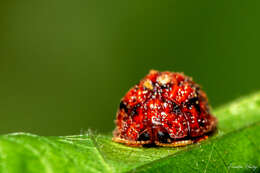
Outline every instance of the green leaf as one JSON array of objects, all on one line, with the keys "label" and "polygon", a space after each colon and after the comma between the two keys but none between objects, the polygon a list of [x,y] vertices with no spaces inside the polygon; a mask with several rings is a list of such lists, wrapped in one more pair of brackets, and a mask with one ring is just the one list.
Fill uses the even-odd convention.
[{"label": "green leaf", "polygon": [[247,97],[241,98],[233,102],[214,111],[214,113],[218,118],[218,132],[207,140],[199,144],[195,144],[184,147],[172,148],[140,148],[130,147],[120,144],[111,141],[111,135],[101,135],[90,132],[83,135],[52,137],[46,137],[25,133],[15,133],[0,136],[0,173],[16,173],[20,172],[29,173],[58,173],[63,172],[74,173],[88,172],[92,173],[101,172],[196,172],[259,172],[260,160],[260,92]]}]

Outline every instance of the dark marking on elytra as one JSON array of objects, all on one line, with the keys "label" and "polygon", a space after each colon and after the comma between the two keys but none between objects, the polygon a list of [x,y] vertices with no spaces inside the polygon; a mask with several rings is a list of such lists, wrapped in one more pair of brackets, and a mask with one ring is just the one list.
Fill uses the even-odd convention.
[{"label": "dark marking on elytra", "polygon": [[142,133],[141,133],[138,138],[138,141],[146,141],[150,140],[150,137],[148,133],[146,132]]},{"label": "dark marking on elytra", "polygon": [[200,126],[204,127],[206,124],[205,120],[203,119],[198,119],[198,122]]},{"label": "dark marking on elytra", "polygon": [[169,143],[168,139],[170,139],[170,135],[166,132],[157,131],[159,132],[157,133],[158,141],[161,143]]},{"label": "dark marking on elytra", "polygon": [[181,109],[179,105],[173,102],[173,106],[172,111],[174,114],[178,115],[182,113]]},{"label": "dark marking on elytra", "polygon": [[128,110],[128,109],[125,102],[123,101],[121,101],[119,107],[121,109],[123,109],[127,114]]},{"label": "dark marking on elytra", "polygon": [[192,107],[193,105],[199,114],[201,113],[200,104],[199,106],[199,101],[198,97],[194,97],[190,99],[189,99],[187,103],[186,102],[186,106],[190,109],[192,109]]},{"label": "dark marking on elytra", "polygon": [[169,84],[165,84],[161,85],[161,89],[169,89],[170,88],[170,84],[168,83]]},{"label": "dark marking on elytra", "polygon": [[138,109],[141,105],[139,103],[135,105],[131,110],[130,116],[134,116],[138,114],[137,109],[138,111]]}]

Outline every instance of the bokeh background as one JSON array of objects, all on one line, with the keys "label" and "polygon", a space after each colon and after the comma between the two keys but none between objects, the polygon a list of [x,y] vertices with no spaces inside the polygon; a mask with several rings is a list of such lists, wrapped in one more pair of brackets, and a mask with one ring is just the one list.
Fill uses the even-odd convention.
[{"label": "bokeh background", "polygon": [[255,91],[260,88],[259,72],[260,58],[260,1],[231,0],[227,1],[223,0],[213,1],[201,0],[197,1],[191,0],[186,1],[168,0],[164,1],[138,0],[112,0],[76,0],[72,1],[56,0],[11,0],[1,0],[0,6],[0,134],[22,131],[45,135],[64,135],[77,134],[90,128],[103,132],[113,131],[115,114],[120,100],[127,90],[147,74],[150,69],[177,71],[182,71],[186,74],[192,76],[195,81],[201,84],[208,95],[213,108],[218,106],[238,97]]}]

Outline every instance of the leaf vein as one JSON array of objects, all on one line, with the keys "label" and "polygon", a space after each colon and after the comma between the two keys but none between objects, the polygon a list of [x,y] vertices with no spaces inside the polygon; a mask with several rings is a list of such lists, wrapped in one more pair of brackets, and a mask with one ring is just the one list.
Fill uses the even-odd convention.
[{"label": "leaf vein", "polygon": [[90,133],[90,137],[93,142],[94,145],[96,150],[98,153],[101,159],[101,160],[108,170],[110,172],[115,172],[113,170],[107,162],[105,158],[104,154],[101,150],[95,138],[91,132],[88,133]]},{"label": "leaf vein", "polygon": [[228,171],[229,173],[229,169],[225,161],[221,155],[216,147],[214,146],[216,152],[218,156],[222,161],[225,167],[227,173]]},{"label": "leaf vein", "polygon": [[215,145],[213,142],[212,146],[209,156],[209,158],[205,168],[204,173],[206,173],[208,166],[209,163],[211,159],[214,148],[214,144]]}]

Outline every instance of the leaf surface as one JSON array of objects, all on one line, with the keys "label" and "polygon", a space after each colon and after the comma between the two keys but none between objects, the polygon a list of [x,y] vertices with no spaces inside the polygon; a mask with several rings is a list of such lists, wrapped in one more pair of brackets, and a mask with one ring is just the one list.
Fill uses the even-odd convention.
[{"label": "leaf surface", "polygon": [[31,173],[37,172],[38,173],[74,173],[88,172],[92,173],[101,172],[106,172],[110,173],[115,172],[258,172],[260,164],[260,92],[241,98],[231,103],[216,109],[214,112],[218,119],[218,131],[207,140],[200,143],[178,148],[165,148],[161,147],[151,148],[140,148],[130,147],[120,144],[111,141],[111,135],[102,135],[90,132],[83,135],[68,136],[50,137],[39,136],[26,133],[14,133],[0,136],[0,172],[5,173],[16,173],[20,172]]}]

